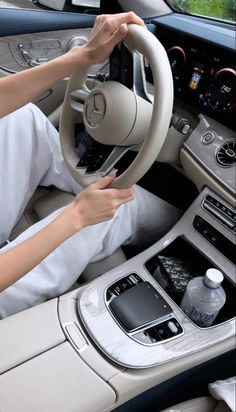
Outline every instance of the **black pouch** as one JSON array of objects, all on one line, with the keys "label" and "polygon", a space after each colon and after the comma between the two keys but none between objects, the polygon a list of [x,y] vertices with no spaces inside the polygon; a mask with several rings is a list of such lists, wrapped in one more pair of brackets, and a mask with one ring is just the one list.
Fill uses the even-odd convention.
[{"label": "black pouch", "polygon": [[156,270],[154,276],[157,281],[168,293],[173,294],[183,294],[189,281],[196,275],[192,266],[190,263],[183,260],[175,257],[158,255],[158,259],[159,265]]}]

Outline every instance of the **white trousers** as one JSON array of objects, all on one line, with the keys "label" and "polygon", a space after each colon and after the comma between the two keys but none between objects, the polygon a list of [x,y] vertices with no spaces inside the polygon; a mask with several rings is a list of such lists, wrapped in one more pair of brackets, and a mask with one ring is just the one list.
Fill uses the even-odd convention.
[{"label": "white trousers", "polygon": [[[128,243],[132,244],[158,240],[176,221],[181,213],[177,209],[136,185],[135,188],[135,199],[119,208],[112,220],[85,228],[62,244],[30,272],[0,294],[0,319],[8,316],[66,292],[78,278],[88,263],[100,260],[114,252],[122,244]],[[7,240],[14,226],[22,214],[29,200],[39,185],[47,186],[54,185],[60,189],[77,194],[82,190],[78,183],[71,177],[64,163],[59,143],[58,133],[39,109],[32,104],[28,105],[5,117],[0,120],[0,243]],[[53,220],[61,211],[57,210],[45,219],[33,225],[9,244],[1,249],[1,253],[25,240]]]}]

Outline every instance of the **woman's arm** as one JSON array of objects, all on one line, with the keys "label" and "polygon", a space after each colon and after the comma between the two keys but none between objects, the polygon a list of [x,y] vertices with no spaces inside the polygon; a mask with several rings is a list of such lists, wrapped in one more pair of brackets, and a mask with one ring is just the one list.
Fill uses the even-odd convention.
[{"label": "woman's arm", "polygon": [[[84,227],[102,222],[111,219],[120,205],[133,199],[133,191],[131,188],[127,189],[111,189],[107,188],[115,177],[113,174],[90,186],[76,197],[74,201],[53,221],[48,225],[30,238],[18,245],[4,252],[0,253],[0,292],[15,282],[35,267],[56,248],[71,236]],[[93,207],[96,203],[96,208]]]},{"label": "woman's arm", "polygon": [[58,81],[75,72],[80,68],[87,68],[93,64],[103,62],[113,49],[116,44],[123,40],[127,33],[124,23],[135,23],[143,25],[143,21],[137,16],[131,12],[108,16],[106,15],[97,16],[94,27],[87,44],[81,47],[75,47],[67,53],[47,63],[0,79],[0,118],[21,107],[27,103],[33,101],[46,91],[51,86]]},{"label": "woman's arm", "polygon": [[[107,176],[106,178],[88,188],[77,197],[56,219],[43,229],[27,240],[7,251],[0,253],[0,291],[8,287],[31,270],[37,265],[57,247],[83,227],[101,222],[112,218],[118,207],[123,203],[130,201],[133,197],[132,189],[107,189],[115,176]],[[109,16],[103,15],[98,17],[87,44],[81,47],[75,47],[68,53],[43,65],[0,79],[0,117],[4,116],[36,98],[54,83],[81,68],[86,68],[93,64],[104,61],[117,43],[124,39],[127,33],[124,23],[131,23],[144,24],[141,19],[131,12]]]}]

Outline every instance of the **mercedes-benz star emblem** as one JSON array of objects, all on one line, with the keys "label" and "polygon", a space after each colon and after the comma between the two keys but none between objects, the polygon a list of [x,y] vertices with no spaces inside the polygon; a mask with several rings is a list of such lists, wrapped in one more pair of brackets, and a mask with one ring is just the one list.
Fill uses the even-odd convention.
[{"label": "mercedes-benz star emblem", "polygon": [[98,93],[94,94],[88,99],[86,107],[86,118],[87,122],[91,127],[95,127],[99,126],[104,118],[106,111],[106,102],[104,97],[101,93]]}]

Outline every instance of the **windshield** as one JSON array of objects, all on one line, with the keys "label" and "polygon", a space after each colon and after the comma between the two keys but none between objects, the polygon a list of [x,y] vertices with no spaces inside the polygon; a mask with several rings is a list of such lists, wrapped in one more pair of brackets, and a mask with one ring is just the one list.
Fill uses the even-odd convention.
[{"label": "windshield", "polygon": [[168,3],[177,11],[198,15],[205,16],[226,21],[235,22],[235,0],[168,0]]}]

